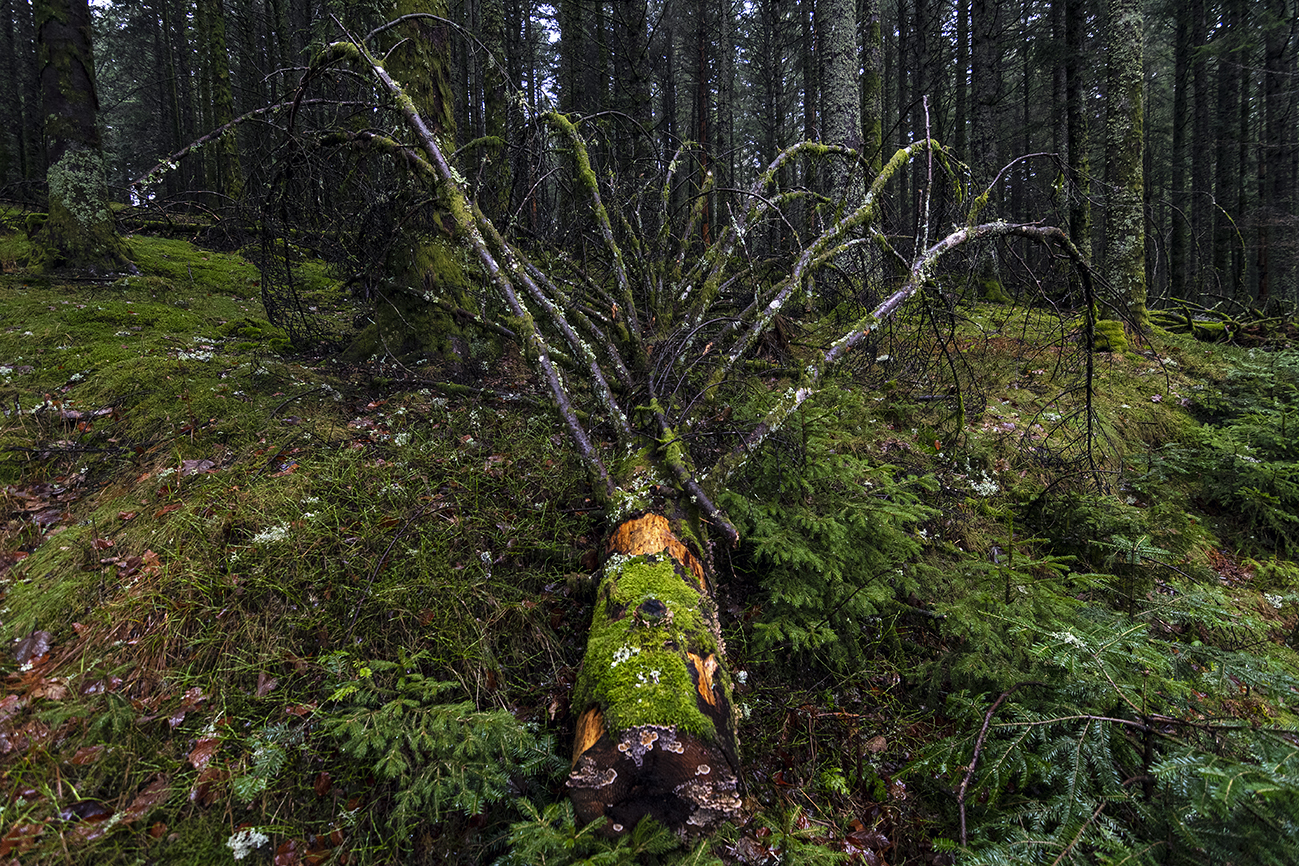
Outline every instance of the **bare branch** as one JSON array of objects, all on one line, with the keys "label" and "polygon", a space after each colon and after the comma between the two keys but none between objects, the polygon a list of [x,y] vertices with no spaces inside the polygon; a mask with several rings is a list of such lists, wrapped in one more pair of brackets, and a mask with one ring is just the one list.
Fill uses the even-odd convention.
[{"label": "bare branch", "polygon": [[943,256],[971,241],[1011,236],[1025,237],[1046,244],[1057,244],[1064,250],[1081,273],[1089,297],[1092,290],[1091,272],[1084,258],[1062,230],[1053,226],[997,222],[958,229],[933,245],[913,263],[907,282],[868,314],[860,319],[806,368],[798,384],[789,388],[767,415],[741,443],[721,458],[707,476],[710,487],[717,490],[747,459],[749,454],[781,427],[797,409],[820,389],[824,374],[834,365],[842,360],[930,280]]},{"label": "bare branch", "polygon": [[492,255],[467,197],[434,136],[404,91],[362,44],[354,40],[346,43],[334,43],[329,49],[345,55],[356,55],[368,65],[384,89],[392,96],[408,126],[412,129],[450,200],[452,216],[458,229],[469,242],[488,276],[500,291],[511,311],[518,320],[526,343],[534,352],[539,369],[556,402],[557,407],[587,468],[599,481],[605,495],[611,497],[614,488],[608,472],[574,410],[567,392],[551,359],[546,344],[534,319],[521,302],[507,272],[523,273],[523,269],[508,246],[502,246],[504,266]]}]

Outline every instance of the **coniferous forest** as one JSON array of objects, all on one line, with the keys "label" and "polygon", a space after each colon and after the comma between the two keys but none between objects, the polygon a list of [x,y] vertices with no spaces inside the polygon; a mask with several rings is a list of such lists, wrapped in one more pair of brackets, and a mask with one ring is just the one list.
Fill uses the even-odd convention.
[{"label": "coniferous forest", "polygon": [[382,0],[0,0],[0,863],[534,864],[1294,864],[1299,858],[1299,8],[1293,0]]}]

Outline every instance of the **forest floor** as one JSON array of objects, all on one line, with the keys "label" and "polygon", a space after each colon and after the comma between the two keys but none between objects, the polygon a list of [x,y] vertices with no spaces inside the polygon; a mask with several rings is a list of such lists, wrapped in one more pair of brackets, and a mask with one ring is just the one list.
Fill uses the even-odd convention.
[{"label": "forest floor", "polygon": [[[257,269],[237,256],[150,236],[130,240],[141,274],[105,283],[38,278],[20,270],[21,233],[0,231],[0,648],[0,863],[211,863],[528,862],[535,850],[558,862],[767,862],[956,863],[966,821],[970,848],[1008,843],[1029,824],[1027,800],[1056,796],[1048,743],[1032,746],[1012,724],[1066,703],[1096,731],[1102,720],[1291,729],[1299,626],[1299,457],[1289,425],[1299,424],[1299,355],[1281,345],[1247,350],[1160,332],[1126,352],[1096,353],[1096,484],[1075,476],[1081,451],[1047,447],[1080,430],[1066,337],[1016,308],[987,303],[967,311],[959,340],[981,393],[954,427],[952,400],[845,386],[809,407],[784,447],[790,478],[750,477],[727,500],[754,541],[718,563],[719,603],[744,719],[745,823],[689,850],[649,831],[613,846],[574,826],[562,800],[574,716],[567,702],[585,646],[603,527],[561,428],[527,381],[511,382],[512,397],[443,386],[437,369],[297,356],[261,311]],[[1128,748],[1106,742],[1117,781],[1068,795],[1086,803],[1137,795],[1158,773],[1136,736]],[[783,554],[772,521],[807,526],[804,558]],[[876,545],[890,572],[857,573],[849,546]],[[843,527],[816,551],[817,527]],[[889,520],[908,540],[878,534]]]}]

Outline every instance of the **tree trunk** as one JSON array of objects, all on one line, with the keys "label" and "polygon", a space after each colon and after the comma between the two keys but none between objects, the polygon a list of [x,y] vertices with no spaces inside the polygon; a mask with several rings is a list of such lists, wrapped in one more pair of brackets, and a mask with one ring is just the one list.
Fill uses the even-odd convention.
[{"label": "tree trunk", "polygon": [[1000,27],[1000,4],[992,0],[972,0],[971,11],[972,35],[972,86],[973,120],[969,161],[980,188],[988,182],[1000,171],[1002,161],[1000,141],[1003,87],[1001,44],[998,38]]},{"label": "tree trunk", "polygon": [[1174,12],[1176,19],[1174,53],[1174,65],[1171,161],[1171,197],[1173,202],[1169,257],[1170,291],[1176,297],[1187,297],[1188,280],[1189,230],[1187,204],[1190,200],[1187,194],[1187,113],[1191,50],[1189,10],[1184,7],[1177,7]]},{"label": "tree trunk", "polygon": [[1206,260],[1205,252],[1211,253],[1214,204],[1212,197],[1212,165],[1213,145],[1211,139],[1209,108],[1213,97],[1208,70],[1206,38],[1208,25],[1207,0],[1193,0],[1191,12],[1192,46],[1191,74],[1193,86],[1191,152],[1191,198],[1188,209],[1191,222],[1191,278],[1194,295],[1199,300],[1210,287],[1208,279],[1210,260]]},{"label": "tree trunk", "polygon": [[117,270],[128,264],[125,246],[117,234],[109,205],[97,116],[98,107],[90,33],[90,16],[87,0],[40,0],[34,6],[39,43],[41,91],[44,103],[49,217],[37,236],[34,266],[43,269],[68,269],[101,272]]},{"label": "tree trunk", "polygon": [[636,178],[646,169],[640,163],[649,157],[653,120],[652,106],[650,93],[651,73],[649,61],[647,7],[645,0],[618,0],[615,29],[614,56],[615,104],[639,125],[641,129],[630,129],[620,143],[619,161],[620,173],[627,178]]},{"label": "tree trunk", "polygon": [[1117,295],[1116,300],[1134,327],[1143,331],[1149,324],[1146,310],[1144,185],[1143,170],[1144,145],[1143,126],[1143,20],[1140,0],[1111,0],[1108,41],[1106,176],[1109,192],[1105,225],[1105,276]]},{"label": "tree trunk", "polygon": [[[403,83],[406,91],[443,146],[454,145],[457,133],[450,63],[451,42],[448,24],[428,19],[417,19],[404,24],[402,29],[390,31],[393,46],[388,55],[387,65]],[[397,0],[392,11],[395,17],[419,12],[448,17],[446,0]]]},{"label": "tree trunk", "polygon": [[484,0],[481,11],[483,41],[488,50],[482,64],[484,89],[484,135],[491,140],[483,149],[482,157],[485,163],[485,188],[477,198],[490,220],[503,224],[509,208],[511,185],[511,166],[505,146],[508,125],[509,101],[507,97],[505,12],[502,0]]},{"label": "tree trunk", "polygon": [[[1261,225],[1259,245],[1259,300],[1261,305],[1278,286],[1284,289],[1288,269],[1285,255],[1281,253],[1283,243],[1293,243],[1294,226],[1291,221],[1291,148],[1294,137],[1295,118],[1291,112],[1288,53],[1293,22],[1288,0],[1268,0],[1264,44],[1263,105],[1263,140],[1259,167],[1260,217]],[[1274,242],[1278,249],[1270,248]]]},{"label": "tree trunk", "polygon": [[871,173],[876,175],[882,167],[883,138],[883,48],[880,0],[860,0],[858,12],[858,25],[861,32],[861,123],[862,139],[861,152]]},{"label": "tree trunk", "polygon": [[[822,119],[821,140],[828,144],[859,148],[861,143],[858,79],[858,60],[856,46],[855,0],[819,0],[816,13],[822,66]],[[822,187],[836,203],[846,201],[849,175],[838,163],[829,163],[824,171],[830,173]]]},{"label": "tree trunk", "polygon": [[1238,0],[1230,0],[1225,4],[1223,25],[1214,40],[1215,53],[1217,62],[1216,156],[1215,198],[1216,202],[1213,258],[1214,268],[1227,296],[1234,297],[1240,292],[1236,280],[1236,271],[1232,264],[1235,246],[1235,223],[1231,217],[1235,207],[1237,180],[1234,173],[1240,168],[1236,159],[1240,87],[1238,80],[1241,70],[1238,54],[1241,23],[1241,10]]},{"label": "tree trunk", "polygon": [[574,693],[573,708],[578,715],[573,766],[567,784],[580,822],[606,817],[605,834],[629,831],[647,814],[686,835],[709,830],[738,816],[740,804],[738,746],[729,675],[723,662],[724,647],[704,565],[697,550],[680,540],[665,515],[649,513],[622,521],[610,536],[585,659]]},{"label": "tree trunk", "polygon": [[957,10],[954,92],[954,126],[953,145],[955,154],[958,159],[967,160],[970,46],[969,45],[969,0],[956,0]]},{"label": "tree trunk", "polygon": [[712,164],[715,153],[715,144],[713,140],[712,119],[713,110],[712,83],[713,47],[709,24],[709,0],[696,0],[692,35],[693,81],[692,137],[699,149],[700,163],[695,183],[695,192],[703,195],[703,214],[700,223],[700,239],[705,247],[711,244],[713,207],[711,186],[706,178],[713,170]]},{"label": "tree trunk", "polygon": [[[229,123],[235,118],[225,19],[222,0],[199,0],[198,6],[204,64],[211,100],[210,128],[216,129]],[[220,138],[213,148],[213,158],[207,162],[208,170],[207,189],[229,200],[237,200],[242,196],[243,175],[240,163],[236,134],[233,130]]]},{"label": "tree trunk", "polygon": [[716,124],[715,147],[716,199],[718,218],[722,219],[733,210],[735,203],[734,194],[730,191],[736,184],[735,93],[735,63],[736,47],[735,17],[731,0],[717,0],[715,4],[718,23],[718,51],[716,79]]},{"label": "tree trunk", "polygon": [[[21,170],[21,180],[34,181],[44,176],[46,168],[41,136],[42,110],[40,102],[40,70],[36,47],[36,33],[32,5],[24,0],[17,0],[13,7],[13,35],[15,52],[8,60],[14,70],[14,81],[20,108],[20,121],[17,159]],[[22,195],[25,200],[30,200],[32,196],[29,190]]]}]

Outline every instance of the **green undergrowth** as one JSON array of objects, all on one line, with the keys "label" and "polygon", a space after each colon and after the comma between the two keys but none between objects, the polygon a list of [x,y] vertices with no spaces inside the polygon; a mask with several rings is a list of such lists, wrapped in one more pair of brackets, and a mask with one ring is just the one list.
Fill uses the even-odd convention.
[{"label": "green undergrowth", "polygon": [[[1299,685],[1299,567],[1294,564],[1296,364],[1294,352],[1245,351],[1162,334],[1092,355],[1097,377],[1088,403],[1076,323],[989,303],[958,311],[946,346],[878,353],[869,375],[843,376],[776,434],[720,498],[746,540],[735,551],[713,546],[720,612],[744,749],[745,820],[689,850],[651,823],[614,843],[576,823],[563,795],[573,685],[587,645],[601,527],[581,470],[551,413],[411,379],[409,372],[298,358],[259,309],[256,273],[240,257],[138,236],[131,241],[142,274],[103,284],[63,284],[8,271],[0,277],[0,476],[6,503],[1,552],[0,771],[11,794],[0,811],[0,857],[36,863],[416,862],[981,862],[1103,862],[1290,862],[1299,807],[1294,694]],[[750,417],[786,385],[778,371],[734,410]],[[0,235],[0,262],[18,241]]]},{"label": "green undergrowth", "polygon": [[0,341],[6,415],[0,445],[6,509],[0,626],[8,646],[9,696],[0,708],[4,779],[16,796],[3,807],[4,846],[30,862],[130,862],[156,857],[183,862],[226,862],[235,854],[374,862],[423,854],[457,838],[469,863],[500,845],[521,794],[551,800],[558,764],[549,723],[565,702],[589,617],[570,597],[585,591],[578,560],[595,544],[582,475],[549,415],[491,403],[449,400],[427,387],[384,384],[357,370],[276,355],[282,335],[267,323],[240,278],[247,264],[168,241],[151,243],[159,258],[217,261],[206,271],[161,266],[107,285],[69,286],[5,276]]}]

